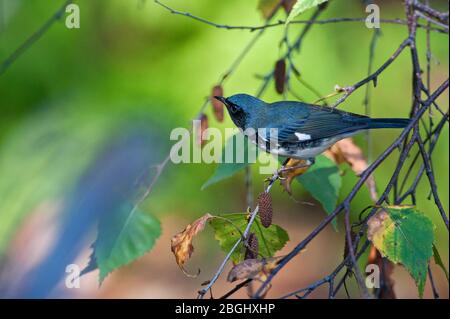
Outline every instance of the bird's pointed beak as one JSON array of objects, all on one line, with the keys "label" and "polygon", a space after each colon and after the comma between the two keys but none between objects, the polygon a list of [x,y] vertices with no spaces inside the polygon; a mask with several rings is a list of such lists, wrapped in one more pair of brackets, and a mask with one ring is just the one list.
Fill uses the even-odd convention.
[{"label": "bird's pointed beak", "polygon": [[221,96],[214,96],[215,99],[221,102],[226,105],[228,104],[227,101],[227,99],[225,97]]}]

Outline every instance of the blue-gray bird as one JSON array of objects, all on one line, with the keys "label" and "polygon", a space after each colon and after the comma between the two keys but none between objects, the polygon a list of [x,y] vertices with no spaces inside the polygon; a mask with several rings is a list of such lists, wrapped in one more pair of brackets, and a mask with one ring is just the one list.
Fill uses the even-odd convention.
[{"label": "blue-gray bird", "polygon": [[238,94],[227,98],[219,96],[214,97],[225,105],[235,125],[241,129],[254,143],[267,152],[290,158],[309,160],[312,164],[315,157],[340,140],[353,135],[363,130],[383,128],[403,128],[408,125],[410,119],[386,118],[372,118],[339,110],[334,108],[292,101],[283,101],[272,103],[267,103],[255,97],[245,94]]}]

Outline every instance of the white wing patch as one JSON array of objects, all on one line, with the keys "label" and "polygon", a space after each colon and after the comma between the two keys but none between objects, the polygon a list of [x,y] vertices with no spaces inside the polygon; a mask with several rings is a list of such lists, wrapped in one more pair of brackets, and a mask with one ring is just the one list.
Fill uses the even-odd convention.
[{"label": "white wing patch", "polygon": [[303,134],[303,133],[296,132],[295,134],[299,141],[304,141],[309,140],[311,139],[311,135],[307,134]]}]

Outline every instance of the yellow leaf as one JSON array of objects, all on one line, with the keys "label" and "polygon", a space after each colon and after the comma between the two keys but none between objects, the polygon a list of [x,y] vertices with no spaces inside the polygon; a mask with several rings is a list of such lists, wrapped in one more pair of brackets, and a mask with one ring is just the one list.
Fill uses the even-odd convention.
[{"label": "yellow leaf", "polygon": [[183,267],[185,263],[191,256],[194,249],[193,244],[192,246],[193,237],[203,230],[205,226],[207,221],[215,217],[209,214],[204,215],[190,224],[181,232],[172,237],[171,242],[171,249],[176,259],[177,263],[183,271],[184,273],[188,275],[185,271]]}]

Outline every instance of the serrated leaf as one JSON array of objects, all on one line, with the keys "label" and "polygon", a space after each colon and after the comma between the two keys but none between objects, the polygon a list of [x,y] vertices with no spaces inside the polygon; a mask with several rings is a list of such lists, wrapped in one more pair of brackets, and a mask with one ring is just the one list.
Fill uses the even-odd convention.
[{"label": "serrated leaf", "polygon": [[368,229],[367,233],[368,237],[383,256],[388,258],[391,262],[403,264],[414,279],[418,288],[419,296],[422,297],[426,280],[429,261],[433,254],[434,230],[434,225],[428,217],[418,211],[414,207],[408,206],[390,206],[382,209],[368,221]]},{"label": "serrated leaf", "polygon": [[449,275],[447,270],[436,247],[433,243],[433,252],[434,260],[436,264],[437,265],[442,269],[446,277],[447,281],[449,281]]},{"label": "serrated leaf", "polygon": [[[89,263],[86,269],[83,273],[96,268],[100,269],[99,282],[101,284],[108,274],[116,269],[129,263],[142,256],[153,247],[157,238],[161,235],[161,230],[159,221],[151,215],[138,211],[134,211],[131,203],[127,203],[116,213],[111,214],[100,222],[96,241],[93,246],[94,250]],[[95,262],[92,258],[95,257]]]},{"label": "serrated leaf", "polygon": [[[248,222],[247,218],[248,214],[244,213],[233,213],[221,215],[224,219],[218,218],[210,220],[210,224],[214,230],[216,239],[224,252],[228,253],[241,236],[247,226]],[[282,249],[289,239],[287,232],[279,226],[274,224],[267,228],[263,227],[258,215],[251,227],[250,231],[256,234],[259,244],[259,257],[268,258],[274,256],[274,253]],[[245,248],[242,242],[231,256],[231,260],[236,264],[244,260],[245,254]]]},{"label": "serrated leaf", "polygon": [[[335,163],[324,155],[316,157],[315,163],[303,174],[296,178],[311,195],[313,197],[321,203],[327,214],[331,214],[336,207],[338,198],[342,184],[342,178],[339,172],[339,169]],[[335,218],[332,223],[336,230],[337,228],[337,223]]]},{"label": "serrated leaf", "polygon": [[[221,155],[221,163],[219,163],[213,175],[205,182],[201,188],[203,190],[208,187],[221,181],[231,177],[249,165],[251,162],[256,159],[257,154],[257,150],[254,144],[250,143],[247,137],[244,136],[240,133],[239,133],[232,136],[228,139],[224,148]],[[237,146],[241,145],[237,141],[243,137],[244,139],[243,148]],[[248,156],[249,152],[256,155],[254,159]],[[227,160],[226,154],[231,155],[230,160]]]},{"label": "serrated leaf", "polygon": [[286,25],[290,22],[296,17],[303,12],[309,9],[317,6],[322,3],[323,3],[329,0],[298,0],[293,7],[286,21]]}]

